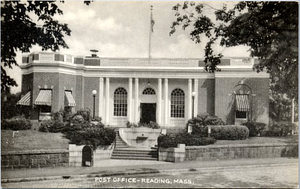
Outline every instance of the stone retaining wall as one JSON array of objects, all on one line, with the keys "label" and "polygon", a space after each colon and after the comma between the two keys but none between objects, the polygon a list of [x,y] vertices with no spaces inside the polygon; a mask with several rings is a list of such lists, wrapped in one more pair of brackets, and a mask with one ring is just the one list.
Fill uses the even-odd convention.
[{"label": "stone retaining wall", "polygon": [[200,160],[212,160],[225,159],[248,158],[263,158],[282,157],[287,156],[288,152],[294,148],[297,144],[291,143],[293,144],[251,144],[227,145],[223,145],[201,146],[187,146],[185,149],[185,161]]},{"label": "stone retaining wall", "polygon": [[178,147],[176,148],[159,148],[159,161],[176,162],[180,162],[185,161],[185,144],[178,144]]},{"label": "stone retaining wall", "polygon": [[7,169],[24,168],[32,168],[49,167],[64,166],[68,166],[69,156],[69,152],[66,148],[66,150],[42,150],[20,151],[14,151],[2,152],[1,157],[1,168]]}]

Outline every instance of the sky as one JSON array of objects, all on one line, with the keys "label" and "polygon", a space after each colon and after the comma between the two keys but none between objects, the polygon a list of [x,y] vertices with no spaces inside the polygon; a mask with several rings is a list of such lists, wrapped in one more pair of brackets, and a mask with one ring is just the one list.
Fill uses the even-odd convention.
[{"label": "sky", "polygon": [[[180,27],[173,35],[169,35],[171,25],[175,18],[175,11],[171,9],[175,4],[183,2],[169,1],[134,1],[136,2],[122,1],[107,2],[101,1],[94,1],[88,6],[81,1],[66,1],[63,3],[58,2],[58,6],[65,14],[54,16],[60,23],[67,23],[72,32],[70,36],[65,36],[65,40],[70,49],[60,49],[59,52],[79,56],[91,55],[90,49],[97,49],[99,57],[111,57],[115,58],[124,57],[144,58],[148,57],[149,49],[150,15],[150,6],[153,5],[153,19],[155,22],[153,29],[154,31],[151,35],[151,58],[203,58],[204,54],[204,48],[207,40],[204,39],[201,44],[195,44],[190,38],[189,33],[189,29],[183,30]],[[232,48],[227,48],[216,45],[214,48],[216,53],[222,52],[225,57],[249,57],[248,47],[244,46],[240,46]],[[20,92],[21,88],[21,70],[18,66],[8,70],[8,74],[16,80],[19,86],[11,88],[12,93]],[[204,2],[215,8],[220,8],[225,3],[230,7],[233,3],[228,2]],[[205,14],[213,19],[214,9],[207,7],[205,10]],[[17,52],[17,62],[21,65],[22,53]],[[30,51],[35,52],[41,51],[41,47],[35,46]]]}]

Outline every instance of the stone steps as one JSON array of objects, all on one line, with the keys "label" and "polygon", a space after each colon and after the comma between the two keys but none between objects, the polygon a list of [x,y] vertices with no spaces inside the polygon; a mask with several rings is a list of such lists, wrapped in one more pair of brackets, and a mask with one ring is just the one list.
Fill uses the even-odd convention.
[{"label": "stone steps", "polygon": [[158,153],[156,148],[129,148],[129,146],[120,138],[119,133],[120,132],[116,131],[116,145],[114,149],[112,154],[111,159],[124,159],[131,160],[129,159],[136,160],[152,160],[157,161],[158,157]]}]

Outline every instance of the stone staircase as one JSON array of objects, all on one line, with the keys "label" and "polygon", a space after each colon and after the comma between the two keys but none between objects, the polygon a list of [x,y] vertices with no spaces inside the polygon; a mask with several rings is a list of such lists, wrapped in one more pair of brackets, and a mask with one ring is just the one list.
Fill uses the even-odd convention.
[{"label": "stone staircase", "polygon": [[118,159],[137,160],[152,160],[157,161],[158,159],[158,153],[157,148],[131,148],[120,138],[119,133],[120,132],[116,131],[116,144],[112,154],[111,159]]}]

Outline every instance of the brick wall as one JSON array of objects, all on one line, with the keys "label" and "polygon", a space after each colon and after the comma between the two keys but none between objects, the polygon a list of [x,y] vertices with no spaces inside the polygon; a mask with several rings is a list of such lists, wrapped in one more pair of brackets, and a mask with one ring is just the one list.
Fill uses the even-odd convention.
[{"label": "brick wall", "polygon": [[251,144],[253,145],[245,144],[240,144],[238,145],[232,145],[228,146],[228,145],[205,146],[190,146],[186,147],[185,156],[185,161],[202,160],[210,160],[225,159],[248,158],[264,158],[283,157],[287,156],[286,154],[298,144]]},{"label": "brick wall", "polygon": [[69,153],[68,150],[38,150],[34,151],[21,151],[2,152],[1,157],[1,168],[9,169],[22,168],[32,168],[49,167],[64,166],[68,166],[69,157]]},{"label": "brick wall", "polygon": [[269,125],[269,117],[268,119],[269,109],[269,79],[267,78],[247,78],[249,79],[241,78],[215,78],[215,114],[228,124],[234,124],[235,118],[235,96],[233,95],[234,87],[242,81],[246,84],[251,87],[253,92],[256,96],[252,98],[252,121],[263,122]]}]

